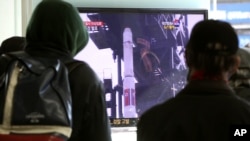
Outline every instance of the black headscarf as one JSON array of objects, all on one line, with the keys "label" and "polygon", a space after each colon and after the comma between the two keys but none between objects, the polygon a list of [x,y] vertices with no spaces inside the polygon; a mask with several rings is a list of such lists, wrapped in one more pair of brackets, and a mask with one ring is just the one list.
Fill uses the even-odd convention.
[{"label": "black headscarf", "polygon": [[[74,56],[80,51],[84,48],[87,43],[89,38],[88,33],[84,25],[76,8],[70,4],[61,0],[44,0],[38,4],[38,5],[35,9],[32,16],[27,28],[26,36],[28,45],[27,48],[32,48],[36,47],[43,46],[49,47],[60,51],[67,52]],[[33,45],[29,46],[29,44],[37,44],[32,46]]]}]

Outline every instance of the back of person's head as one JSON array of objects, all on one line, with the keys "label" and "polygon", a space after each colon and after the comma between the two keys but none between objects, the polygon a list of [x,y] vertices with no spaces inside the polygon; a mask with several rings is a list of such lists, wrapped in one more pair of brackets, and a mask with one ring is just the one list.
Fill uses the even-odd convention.
[{"label": "back of person's head", "polygon": [[236,70],[236,74],[235,72],[230,79],[230,84],[231,84],[233,88],[242,87],[246,87],[250,88],[250,48],[243,47],[245,48],[239,48],[238,52],[237,52],[239,56],[241,61],[240,60],[240,64],[237,71]]},{"label": "back of person's head", "polygon": [[235,70],[235,66],[237,65],[239,61],[237,57],[236,53],[238,49],[238,38],[236,33],[230,24],[226,22],[215,20],[205,20],[197,23],[194,27],[191,33],[189,41],[186,46],[186,62],[189,68],[195,68],[193,69],[204,71],[205,74],[210,75],[218,75],[223,73],[221,72],[229,72]]},{"label": "back of person's head", "polygon": [[[89,36],[87,31],[76,8],[71,4],[61,0],[44,0],[38,4],[33,13],[30,21],[27,28],[26,36],[27,40],[27,44],[41,44],[48,45],[52,47],[56,48],[61,51],[69,52],[73,56],[75,55],[84,48],[88,41]],[[30,47],[37,47],[35,45]]]},{"label": "back of person's head", "polygon": [[25,37],[17,36],[13,36],[11,37],[10,37],[4,40],[1,45],[0,50],[0,54],[12,52],[24,50],[26,41]]}]

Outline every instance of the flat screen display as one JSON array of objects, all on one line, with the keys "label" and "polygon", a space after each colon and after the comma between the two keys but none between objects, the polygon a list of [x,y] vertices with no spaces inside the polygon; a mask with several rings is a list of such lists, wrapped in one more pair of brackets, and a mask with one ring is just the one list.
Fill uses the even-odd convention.
[{"label": "flat screen display", "polygon": [[110,118],[111,125],[114,127],[136,126],[137,121],[143,113],[152,107],[176,96],[177,93],[185,86],[186,82],[187,68],[184,57],[185,46],[189,38],[193,26],[199,21],[207,19],[207,10],[166,9],[153,9],[109,8],[90,8],[78,7],[79,13],[88,30],[90,36],[90,40],[85,48],[75,56],[75,59],[82,60],[88,63],[98,75],[104,83],[105,89],[105,95],[107,103],[107,111]]}]

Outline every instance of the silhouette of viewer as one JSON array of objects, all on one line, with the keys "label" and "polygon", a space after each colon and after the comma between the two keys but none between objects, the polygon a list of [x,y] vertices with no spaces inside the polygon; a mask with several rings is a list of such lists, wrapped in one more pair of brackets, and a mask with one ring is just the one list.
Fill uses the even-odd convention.
[{"label": "silhouette of viewer", "polygon": [[[42,57],[53,59],[60,59],[69,68],[68,62],[69,63],[79,62],[79,60],[75,60],[74,56],[85,47],[88,42],[89,36],[86,28],[83,23],[77,10],[74,6],[69,3],[62,0],[42,0],[33,11],[32,15],[27,27],[26,38],[27,44],[24,51],[31,56]],[[104,95],[104,87],[102,82],[88,64],[82,61],[80,64],[69,73],[69,79],[71,92],[72,96],[73,128],[71,136],[68,141],[80,141],[84,140],[89,141],[110,141],[111,139],[110,126],[106,109],[106,103]],[[0,76],[5,67],[4,62],[0,62],[1,65],[0,70]]]},{"label": "silhouette of viewer", "polygon": [[240,62],[239,56],[237,55],[238,45],[238,37],[234,30],[229,23],[215,20],[205,20],[197,23],[192,30],[189,41],[186,46],[185,55],[186,62],[189,69],[188,82],[184,89],[179,92],[177,96],[165,102],[150,109],[143,114],[140,119],[137,126],[137,141],[229,141],[231,135],[230,132],[233,125],[242,125],[250,124],[250,104],[238,97],[228,83],[228,80],[232,74],[234,74],[238,67]]}]

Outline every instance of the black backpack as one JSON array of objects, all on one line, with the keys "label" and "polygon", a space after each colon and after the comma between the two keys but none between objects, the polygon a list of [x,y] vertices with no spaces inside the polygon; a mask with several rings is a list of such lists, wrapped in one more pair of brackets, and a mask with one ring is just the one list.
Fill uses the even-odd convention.
[{"label": "black backpack", "polygon": [[29,56],[26,52],[16,52],[14,53],[7,54],[7,57],[10,61],[6,71],[1,77],[0,82],[0,140],[5,141],[62,141],[66,140],[70,137],[72,129],[72,105],[70,87],[68,79],[68,71],[65,65],[58,59],[53,59],[34,57]]}]

